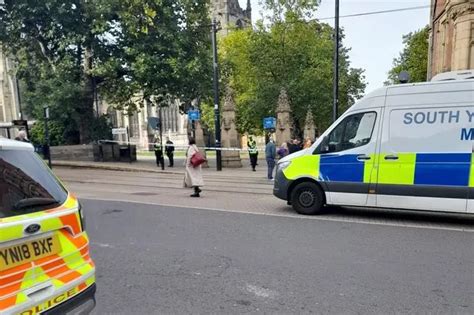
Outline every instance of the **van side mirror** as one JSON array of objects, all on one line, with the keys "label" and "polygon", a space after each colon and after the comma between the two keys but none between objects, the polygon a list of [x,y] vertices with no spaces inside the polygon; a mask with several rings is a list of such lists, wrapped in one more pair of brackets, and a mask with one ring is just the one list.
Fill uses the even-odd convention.
[{"label": "van side mirror", "polygon": [[318,154],[329,153],[330,151],[329,137],[325,136],[321,142],[315,153]]}]

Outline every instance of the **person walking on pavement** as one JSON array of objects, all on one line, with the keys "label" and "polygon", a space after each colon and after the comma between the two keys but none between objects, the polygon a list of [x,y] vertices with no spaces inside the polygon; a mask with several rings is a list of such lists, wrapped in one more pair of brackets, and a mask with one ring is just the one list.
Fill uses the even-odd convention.
[{"label": "person walking on pavement", "polygon": [[276,147],[274,143],[273,139],[270,138],[270,139],[266,146],[265,151],[266,160],[268,168],[268,173],[267,177],[269,180],[273,180],[273,172],[275,165],[276,151]]},{"label": "person walking on pavement", "polygon": [[194,188],[194,193],[189,197],[200,197],[201,189],[200,189],[204,184],[201,165],[194,167],[191,162],[192,157],[200,150],[197,148],[195,139],[193,137],[189,137],[189,146],[186,154],[185,169],[184,188]]},{"label": "person walking on pavement", "polygon": [[174,144],[170,139],[168,136],[167,138],[165,151],[167,156],[169,160],[169,166],[167,167],[174,167],[174,151],[175,149]]},{"label": "person walking on pavement", "polygon": [[258,161],[258,150],[256,141],[254,140],[252,136],[250,136],[249,139],[248,144],[247,142],[248,148],[249,156],[252,169],[255,173],[256,170],[256,166]]},{"label": "person walking on pavement", "polygon": [[156,160],[157,167],[164,166],[163,150],[162,148],[161,141],[159,137],[157,137],[154,144],[154,149]]}]

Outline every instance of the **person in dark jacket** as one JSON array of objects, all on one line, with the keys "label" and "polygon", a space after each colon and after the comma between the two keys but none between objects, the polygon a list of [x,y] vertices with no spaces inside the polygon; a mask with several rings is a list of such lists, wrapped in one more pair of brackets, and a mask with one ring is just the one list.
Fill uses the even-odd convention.
[{"label": "person in dark jacket", "polygon": [[273,139],[270,139],[266,146],[265,150],[265,154],[268,168],[268,173],[267,177],[269,180],[273,180],[273,171],[275,166],[276,152],[276,147],[274,143]]},{"label": "person in dark jacket", "polygon": [[301,150],[303,148],[300,145],[299,141],[297,139],[293,139],[289,145],[288,147],[289,153],[290,154],[294,153]]},{"label": "person in dark jacket", "polygon": [[160,165],[164,165],[163,151],[160,138],[157,137],[154,144],[154,149],[155,153],[156,161],[157,166],[160,167]]},{"label": "person in dark jacket", "polygon": [[175,149],[174,144],[170,139],[168,136],[167,138],[165,151],[167,156],[169,160],[169,167],[173,167],[174,165],[174,153]]}]

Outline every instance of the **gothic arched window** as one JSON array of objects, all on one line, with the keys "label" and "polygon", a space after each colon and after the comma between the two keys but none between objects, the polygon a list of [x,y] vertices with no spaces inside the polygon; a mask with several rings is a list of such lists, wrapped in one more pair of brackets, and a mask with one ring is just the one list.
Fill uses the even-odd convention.
[{"label": "gothic arched window", "polygon": [[237,19],[236,26],[238,29],[242,29],[243,28],[243,24],[242,20],[239,19],[238,21]]},{"label": "gothic arched window", "polygon": [[120,126],[118,126],[117,111],[111,106],[109,106],[107,110],[107,114],[110,122],[113,128],[116,128]]}]

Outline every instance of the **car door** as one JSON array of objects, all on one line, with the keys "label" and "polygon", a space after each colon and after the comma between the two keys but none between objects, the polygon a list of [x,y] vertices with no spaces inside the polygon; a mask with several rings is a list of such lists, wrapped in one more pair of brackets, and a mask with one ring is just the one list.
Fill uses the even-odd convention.
[{"label": "car door", "polygon": [[379,124],[381,109],[376,108],[368,110],[349,114],[333,129],[323,141],[320,157],[320,180],[323,182],[329,196],[330,204],[362,206],[366,205],[373,172],[377,146],[377,133]]}]

